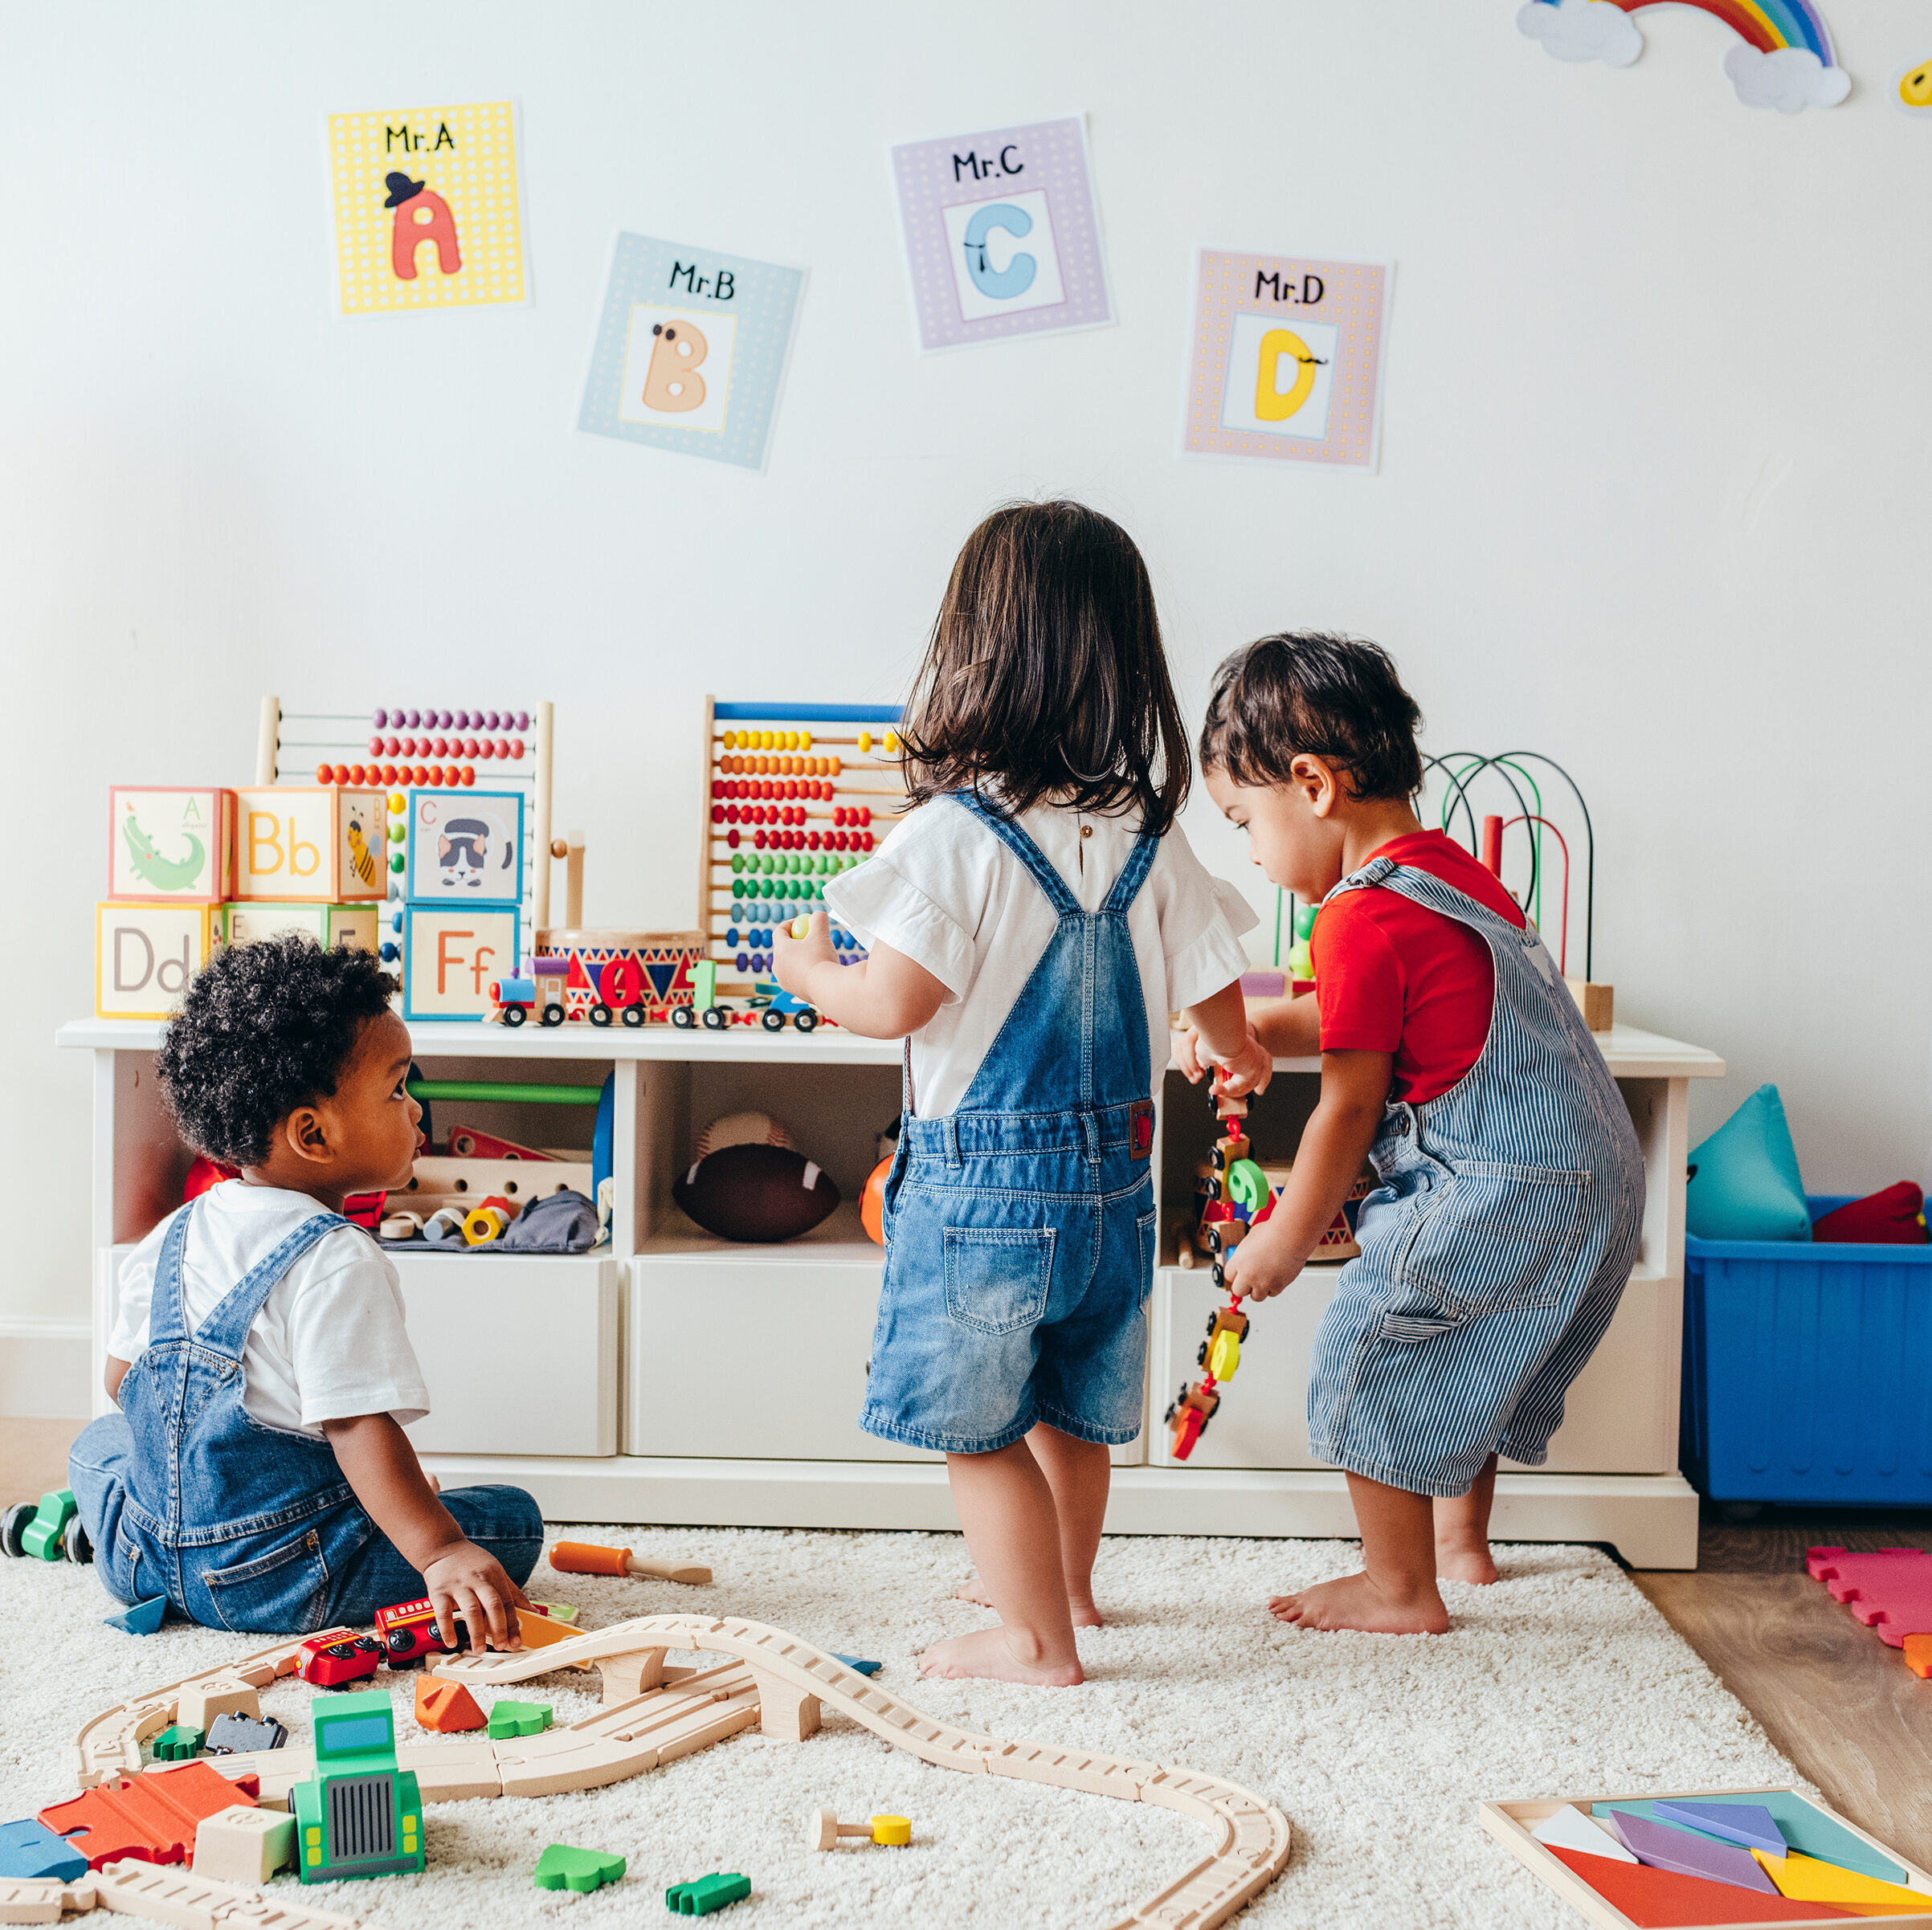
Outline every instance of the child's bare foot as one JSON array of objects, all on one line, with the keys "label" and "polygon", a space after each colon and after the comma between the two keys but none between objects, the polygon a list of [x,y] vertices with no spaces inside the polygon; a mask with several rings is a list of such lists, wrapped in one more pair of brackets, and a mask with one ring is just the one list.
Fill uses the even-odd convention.
[{"label": "child's bare foot", "polygon": [[1021,1660],[1003,1626],[974,1631],[937,1642],[915,1658],[921,1675],[954,1679],[991,1679],[1035,1686],[1075,1686],[1084,1680],[1077,1658],[1063,1663]]},{"label": "child's bare foot", "polygon": [[[1083,1596],[1068,1595],[1071,1619],[1075,1628],[1104,1626],[1104,1618],[1089,1593]],[[968,1601],[990,1608],[995,1606],[983,1584],[975,1574],[954,1590],[954,1598]]]},{"label": "child's bare foot", "polygon": [[1498,1579],[1498,1573],[1487,1541],[1472,1543],[1439,1540],[1436,1545],[1436,1569],[1439,1579],[1479,1585],[1494,1584]]},{"label": "child's bare foot", "polygon": [[1433,1582],[1407,1596],[1397,1597],[1387,1593],[1367,1573],[1358,1573],[1313,1586],[1298,1594],[1272,1598],[1268,1607],[1275,1618],[1306,1629],[1327,1630],[1347,1630],[1387,1634],[1444,1634],[1449,1628],[1449,1617]]}]

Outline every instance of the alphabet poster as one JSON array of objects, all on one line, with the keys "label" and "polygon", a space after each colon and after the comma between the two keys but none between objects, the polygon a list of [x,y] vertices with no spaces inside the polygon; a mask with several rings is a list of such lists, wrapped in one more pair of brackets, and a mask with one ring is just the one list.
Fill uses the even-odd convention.
[{"label": "alphabet poster", "polygon": [[1078,116],[894,146],[891,151],[920,345],[928,352],[1026,336],[1109,325],[1117,319],[1112,308],[1083,120]]},{"label": "alphabet poster", "polygon": [[804,271],[689,245],[621,232],[616,243],[578,424],[582,430],[763,471],[806,281]]},{"label": "alphabet poster", "polygon": [[328,126],[338,284],[338,313],[345,318],[407,312],[460,305],[524,304],[529,297],[521,218],[519,145],[514,102],[499,102],[330,115]]},{"label": "alphabet poster", "polygon": [[1204,251],[1197,257],[1194,332],[1182,442],[1183,454],[1368,470],[1375,466],[1379,420],[1379,394],[1391,271],[1388,265]]}]

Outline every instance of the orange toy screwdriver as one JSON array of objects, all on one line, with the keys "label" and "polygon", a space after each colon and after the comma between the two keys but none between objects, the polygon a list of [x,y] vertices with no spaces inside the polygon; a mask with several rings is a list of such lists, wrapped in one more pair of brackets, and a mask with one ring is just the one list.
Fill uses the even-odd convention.
[{"label": "orange toy screwdriver", "polygon": [[711,1569],[700,1564],[664,1562],[637,1557],[628,1549],[560,1540],[549,1553],[549,1565],[560,1572],[615,1575],[649,1575],[684,1584],[700,1585],[710,1583],[713,1578]]}]

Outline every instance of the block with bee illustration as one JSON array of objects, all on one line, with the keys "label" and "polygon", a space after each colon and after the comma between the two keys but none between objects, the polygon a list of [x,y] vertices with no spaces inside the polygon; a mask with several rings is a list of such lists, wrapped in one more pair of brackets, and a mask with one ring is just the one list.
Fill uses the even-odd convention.
[{"label": "block with bee illustration", "polygon": [[333,785],[241,788],[236,793],[235,899],[338,904],[386,897],[385,794],[380,790]]},{"label": "block with bee illustration", "polygon": [[412,904],[447,906],[517,906],[522,898],[525,877],[524,794],[520,791],[419,789],[409,793],[405,845],[406,897]]}]

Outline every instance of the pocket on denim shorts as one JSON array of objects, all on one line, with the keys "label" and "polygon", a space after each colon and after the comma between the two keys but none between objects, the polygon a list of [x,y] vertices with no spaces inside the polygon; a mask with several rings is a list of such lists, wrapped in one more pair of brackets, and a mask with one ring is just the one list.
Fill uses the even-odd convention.
[{"label": "pocket on denim shorts", "polygon": [[1399,1308],[1403,1314],[1447,1325],[1489,1311],[1553,1305],[1563,1297],[1591,1199],[1591,1174],[1587,1172],[1470,1161],[1457,1167],[1420,1215],[1396,1269],[1399,1283],[1428,1304]]},{"label": "pocket on denim shorts", "polygon": [[327,1597],[328,1573],[320,1532],[312,1527],[300,1531],[289,1540],[264,1554],[227,1567],[204,1571],[202,1576],[218,1624],[229,1630],[308,1633],[322,1626]]},{"label": "pocket on denim shorts", "polygon": [[991,1334],[1008,1333],[1037,1324],[1045,1312],[1051,1284],[1055,1236],[1052,1228],[943,1228],[945,1297],[948,1316],[955,1324]]}]

